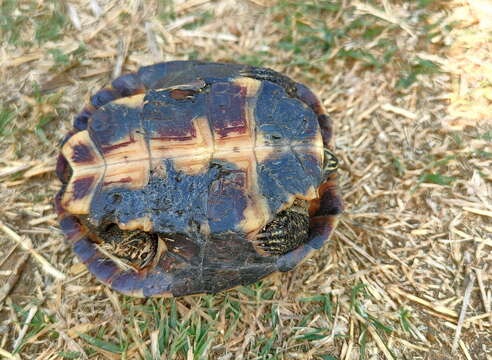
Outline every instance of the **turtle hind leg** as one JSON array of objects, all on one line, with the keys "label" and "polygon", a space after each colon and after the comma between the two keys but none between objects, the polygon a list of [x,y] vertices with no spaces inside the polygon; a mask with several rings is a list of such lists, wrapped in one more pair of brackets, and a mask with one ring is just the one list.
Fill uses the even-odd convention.
[{"label": "turtle hind leg", "polygon": [[137,230],[130,231],[122,230],[115,224],[111,224],[106,227],[105,232],[100,234],[103,241],[99,246],[111,254],[115,256],[124,262],[138,269],[142,269],[151,263],[157,251],[158,238],[156,234]]},{"label": "turtle hind leg", "polygon": [[135,269],[140,270],[154,263],[155,258],[158,254],[159,239],[157,234],[138,230],[123,230],[115,223],[104,223],[97,226],[93,225],[90,221],[85,218],[81,221],[96,238],[97,247],[102,253],[125,268],[131,267]]},{"label": "turtle hind leg", "polygon": [[283,255],[297,248],[309,240],[309,216],[307,208],[307,201],[296,200],[292,207],[277,214],[275,218],[263,228],[257,237],[255,242],[258,247],[270,255]]}]

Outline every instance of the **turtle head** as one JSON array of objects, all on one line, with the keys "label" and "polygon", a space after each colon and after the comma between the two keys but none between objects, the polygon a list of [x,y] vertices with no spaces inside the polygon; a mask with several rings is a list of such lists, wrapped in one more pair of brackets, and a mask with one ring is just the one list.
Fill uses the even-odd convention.
[{"label": "turtle head", "polygon": [[324,148],[324,154],[323,171],[323,175],[326,180],[332,173],[338,169],[339,162],[338,160],[332,152],[326,148]]}]

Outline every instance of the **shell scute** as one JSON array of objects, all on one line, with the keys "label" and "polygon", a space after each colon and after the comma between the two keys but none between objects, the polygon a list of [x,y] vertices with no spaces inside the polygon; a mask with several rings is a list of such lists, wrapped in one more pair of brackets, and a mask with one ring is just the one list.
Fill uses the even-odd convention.
[{"label": "shell scute", "polygon": [[135,271],[131,269],[114,275],[111,281],[111,287],[115,290],[125,294],[136,296],[143,296],[142,286],[142,282],[145,278],[145,274],[140,274]]},{"label": "shell scute", "polygon": [[208,203],[208,215],[210,230],[214,233],[220,233],[226,231],[231,230],[231,224],[239,224],[244,217],[244,211],[247,206],[247,174],[240,170],[227,170],[223,169],[220,173],[219,177],[211,183],[209,190]]},{"label": "shell scute", "polygon": [[211,85],[208,108],[209,112],[209,118],[213,128],[213,132],[220,138],[225,138],[232,134],[242,135],[248,131],[248,124],[245,113],[246,97],[246,89],[233,83],[223,82],[218,82]]},{"label": "shell scute", "polygon": [[109,104],[99,109],[93,114],[90,122],[89,123],[88,130],[92,138],[98,145],[100,149],[104,152],[105,148],[111,148],[118,144],[128,141],[128,138],[131,138],[134,133],[141,128],[141,108],[135,108],[129,107],[123,104]]},{"label": "shell scute", "polygon": [[144,92],[145,90],[144,86],[141,81],[138,75],[133,73],[123,75],[112,81],[111,85],[113,89],[114,89],[123,97],[125,97]]},{"label": "shell scute", "polygon": [[74,200],[78,200],[83,198],[87,196],[92,188],[94,187],[94,184],[96,180],[96,176],[92,176],[88,176],[78,177],[77,179],[73,181],[72,186],[73,184],[73,190],[72,197]]},{"label": "shell scute", "polygon": [[[140,280],[141,290],[143,296],[148,297],[148,296],[161,295],[161,294],[165,295],[175,291],[175,287],[182,286],[178,277],[178,279],[169,272],[165,272],[161,270],[151,271],[144,277]],[[188,277],[181,274],[182,277],[186,279]]]},{"label": "shell scute", "polygon": [[109,282],[112,277],[118,273],[122,271],[115,262],[109,259],[105,258],[101,256],[96,259],[91,261],[87,263],[88,270],[99,280],[103,282]]},{"label": "shell scute", "polygon": [[60,222],[60,227],[66,236],[69,241],[73,242],[85,235],[85,231],[79,221],[75,216],[67,216],[60,219],[59,224]]},{"label": "shell scute", "polygon": [[88,124],[88,121],[93,112],[93,108],[89,108],[85,107],[79,115],[75,117],[73,124],[74,128],[80,131],[86,129]]},{"label": "shell scute", "polygon": [[73,243],[72,248],[74,252],[79,258],[83,263],[87,263],[98,254],[98,252],[94,244],[88,237],[85,237]]},{"label": "shell scute", "polygon": [[160,91],[150,90],[145,99],[145,105],[143,111],[143,125],[150,139],[157,139],[166,141],[173,140],[177,141],[190,140],[196,137],[196,132],[193,123],[193,119],[203,115],[203,110],[204,96],[195,96],[193,101],[182,101],[174,99],[171,95],[173,91]]},{"label": "shell scute", "polygon": [[55,171],[57,176],[63,184],[66,184],[69,180],[71,176],[71,169],[69,166],[68,162],[64,156],[60,154],[57,159],[57,161]]},{"label": "shell scute", "polygon": [[94,162],[94,155],[93,153],[87,144],[79,143],[81,144],[75,144],[72,148],[72,159],[71,157],[72,162],[77,163],[90,163]]},{"label": "shell scute", "polygon": [[321,147],[321,139],[319,136],[319,125],[315,114],[311,108],[305,106],[300,100],[288,96],[284,89],[277,85],[272,83],[265,83],[258,98],[256,109],[257,126],[260,131],[257,136],[257,143],[268,145],[277,145],[281,144],[286,145],[293,146],[305,144]]},{"label": "shell scute", "polygon": [[106,104],[121,97],[121,96],[118,92],[113,89],[110,89],[106,88],[108,89],[103,89],[99,91],[94,95],[91,97],[90,102],[93,107],[97,109]]},{"label": "shell scute", "polygon": [[319,153],[310,148],[294,148],[293,153],[296,158],[298,163],[302,166],[304,176],[306,177],[306,181],[308,182],[308,186],[312,186],[318,189],[318,185],[323,182],[323,175],[322,168],[323,162],[321,157]]},{"label": "shell scute", "polygon": [[104,159],[105,165],[104,177],[101,184],[103,188],[123,186],[130,188],[141,188],[148,182],[150,165],[150,156],[144,135],[141,130],[141,115],[142,111],[141,107],[130,107],[125,104],[117,104],[113,103],[104,106],[95,112],[90,122],[88,129],[90,135],[97,145]]}]

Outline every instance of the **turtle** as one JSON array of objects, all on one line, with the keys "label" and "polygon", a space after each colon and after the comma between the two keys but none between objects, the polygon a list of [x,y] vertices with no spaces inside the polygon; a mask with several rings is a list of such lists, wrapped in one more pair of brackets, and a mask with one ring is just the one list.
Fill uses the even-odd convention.
[{"label": "turtle", "polygon": [[314,251],[321,248],[333,232],[343,207],[337,186],[338,161],[331,149],[332,123],[318,99],[308,87],[274,70],[250,65],[183,60],[159,63],[141,67],[135,72],[118,76],[110,85],[96,92],[73,122],[73,127],[61,142],[56,171],[62,187],[54,198],[60,226],[75,255],[99,281],[124,294],[137,297],[178,296],[218,292],[255,282],[273,273],[289,271]]}]

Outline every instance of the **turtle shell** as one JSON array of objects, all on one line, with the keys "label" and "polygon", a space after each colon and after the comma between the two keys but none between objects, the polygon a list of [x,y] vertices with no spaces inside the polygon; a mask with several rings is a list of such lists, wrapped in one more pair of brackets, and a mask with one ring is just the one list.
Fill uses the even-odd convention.
[{"label": "turtle shell", "polygon": [[336,187],[336,171],[325,171],[333,128],[315,95],[306,87],[275,71],[245,65],[183,61],[174,61],[143,67],[137,72],[121,76],[93,96],[90,102],[75,119],[73,129],[62,142],[56,172],[63,185],[55,200],[61,227],[76,254],[96,278],[123,293],[136,296],[170,295],[177,296],[199,293],[212,293],[253,282],[276,271],[288,271],[328,239],[336,224],[336,217],[343,209]]}]

